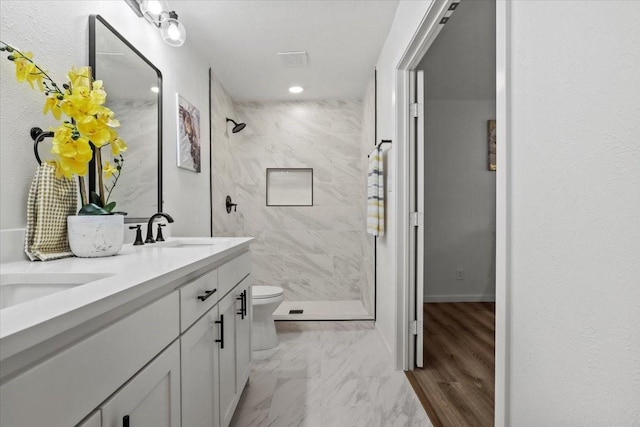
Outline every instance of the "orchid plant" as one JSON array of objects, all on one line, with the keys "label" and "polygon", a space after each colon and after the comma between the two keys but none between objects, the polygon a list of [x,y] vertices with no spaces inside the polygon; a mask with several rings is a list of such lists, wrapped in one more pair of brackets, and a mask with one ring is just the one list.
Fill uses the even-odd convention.
[{"label": "orchid plant", "polygon": [[[38,88],[46,97],[43,114],[51,113],[57,121],[66,116],[60,125],[54,129],[51,152],[54,156],[54,160],[50,161],[55,167],[57,177],[71,179],[74,175],[78,176],[82,206],[79,215],[96,215],[113,213],[116,202],[109,200],[122,171],[124,159],[121,153],[127,150],[127,145],[118,135],[115,129],[120,125],[112,110],[104,106],[107,96],[101,80],[94,81],[89,67],[73,68],[68,72],[68,81],[60,86],[51,78],[47,72],[32,60],[33,56],[32,52],[23,52],[8,44],[0,41],[0,51],[8,53],[7,59],[14,63],[17,82],[27,82],[33,89]],[[91,192],[87,195],[84,177],[87,173],[89,164],[95,156],[98,180],[98,192]],[[101,147],[110,146],[113,162],[102,162]],[[111,181],[105,184],[105,179]]]}]

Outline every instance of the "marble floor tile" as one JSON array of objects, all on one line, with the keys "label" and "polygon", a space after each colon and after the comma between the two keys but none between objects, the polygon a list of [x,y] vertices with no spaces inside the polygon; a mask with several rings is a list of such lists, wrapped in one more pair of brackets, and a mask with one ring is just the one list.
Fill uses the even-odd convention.
[{"label": "marble floor tile", "polygon": [[354,427],[420,426],[428,427],[432,425],[402,371],[394,371],[391,358],[371,322],[319,322],[276,322],[280,341],[276,349],[254,352],[250,382],[245,389],[231,424],[232,427],[256,427],[260,426],[277,427]]}]

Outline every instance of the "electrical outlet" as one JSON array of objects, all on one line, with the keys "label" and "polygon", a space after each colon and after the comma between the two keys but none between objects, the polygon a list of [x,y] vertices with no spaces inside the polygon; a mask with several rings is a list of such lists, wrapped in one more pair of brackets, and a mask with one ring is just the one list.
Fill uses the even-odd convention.
[{"label": "electrical outlet", "polygon": [[456,280],[460,281],[463,280],[464,280],[464,270],[463,268],[460,268],[456,269]]}]

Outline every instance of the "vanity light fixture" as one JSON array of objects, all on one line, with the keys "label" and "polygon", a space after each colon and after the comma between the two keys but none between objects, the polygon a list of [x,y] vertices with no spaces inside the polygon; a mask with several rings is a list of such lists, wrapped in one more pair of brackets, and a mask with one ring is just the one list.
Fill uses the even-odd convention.
[{"label": "vanity light fixture", "polygon": [[167,1],[163,0],[125,0],[128,5],[133,9],[137,16],[143,17],[149,22],[159,28],[163,41],[171,46],[178,47],[183,45],[186,39],[186,30],[183,24],[178,19],[178,14],[174,11],[170,11]]},{"label": "vanity light fixture", "polygon": [[295,94],[303,92],[304,89],[302,87],[298,86],[293,86],[289,88],[289,92]]},{"label": "vanity light fixture", "polygon": [[178,15],[173,11],[169,12],[169,17],[170,18],[160,24],[160,29],[161,35],[164,41],[168,44],[172,46],[178,47],[185,43],[186,37],[186,30],[182,23],[177,19]]},{"label": "vanity light fixture", "polygon": [[146,19],[155,24],[159,24],[165,21],[169,18],[169,14],[167,11],[169,8],[167,2],[163,0],[140,0],[139,3],[140,10],[145,18]]}]

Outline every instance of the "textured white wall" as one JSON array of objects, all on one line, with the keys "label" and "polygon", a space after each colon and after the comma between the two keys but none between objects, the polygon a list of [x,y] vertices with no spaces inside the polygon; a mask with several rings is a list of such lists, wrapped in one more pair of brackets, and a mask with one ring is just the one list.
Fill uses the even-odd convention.
[{"label": "textured white wall", "polygon": [[[369,81],[363,100],[362,123],[362,130],[360,144],[361,169],[363,173],[368,174],[368,155],[376,143],[375,138],[375,98],[376,92],[374,75],[372,75]],[[370,314],[374,314],[375,306],[375,283],[374,279],[375,269],[375,238],[366,232],[363,237],[363,243],[364,269],[367,279],[363,284],[362,291],[362,300],[366,310]],[[366,177],[362,185],[362,200],[366,200],[368,180]],[[361,210],[363,219],[367,217],[367,207],[366,203],[362,203]],[[366,229],[366,220],[364,226]]]},{"label": "textured white wall", "polygon": [[[493,301],[495,297],[495,215],[496,181],[495,172],[489,171],[487,165],[487,120],[495,118],[495,101],[432,101],[426,103],[425,116],[425,272],[424,294],[425,301]],[[464,280],[457,280],[455,271],[459,268],[464,268]]]},{"label": "textured white wall", "polygon": [[640,1],[518,1],[512,3],[512,25],[511,188],[510,192],[511,226],[511,335],[510,426],[561,425],[565,426],[640,425],[640,47]]},{"label": "textured white wall", "polygon": [[[202,173],[198,174],[176,168],[176,91],[200,109],[203,118],[208,110],[208,66],[188,42],[180,48],[173,48],[163,43],[157,30],[135,15],[124,1],[1,1],[0,6],[0,39],[25,50],[33,51],[36,59],[61,81],[72,64],[78,66],[88,64],[88,18],[90,14],[100,14],[162,71],[164,80],[163,123],[164,210],[174,216],[173,234],[187,236],[208,235],[210,218],[208,201],[209,171],[208,161],[204,160]],[[48,128],[56,123],[52,118],[41,116],[43,95],[24,84],[17,84],[14,79],[13,65],[2,58],[0,81],[0,199],[0,229],[25,227],[26,221],[26,195],[36,164],[31,149],[32,143],[28,132],[33,125]],[[201,123],[202,159],[209,159],[208,142],[209,138],[208,123],[205,119]]]}]

